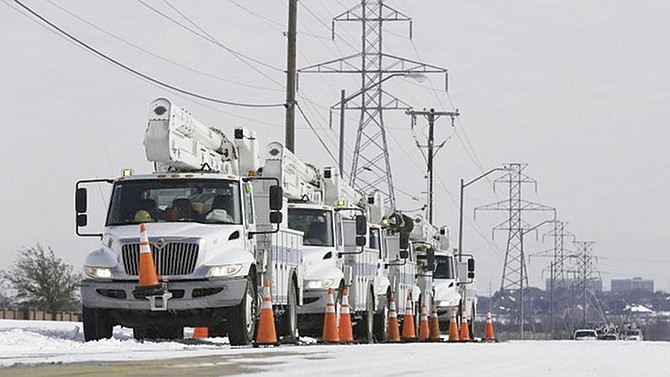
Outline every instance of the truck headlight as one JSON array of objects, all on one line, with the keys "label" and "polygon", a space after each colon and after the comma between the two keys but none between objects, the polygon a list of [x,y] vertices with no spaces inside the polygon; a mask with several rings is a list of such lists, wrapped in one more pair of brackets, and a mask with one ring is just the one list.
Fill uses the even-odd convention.
[{"label": "truck headlight", "polygon": [[305,288],[308,289],[325,289],[329,288],[333,285],[334,281],[334,279],[321,279],[317,280],[307,280],[305,284]]},{"label": "truck headlight", "polygon": [[230,265],[212,266],[207,273],[207,277],[212,278],[216,278],[233,276],[240,272],[242,268],[242,264],[232,264]]},{"label": "truck headlight", "polygon": [[97,279],[110,279],[112,278],[112,274],[111,269],[107,268],[99,267],[86,266],[85,271],[86,275],[92,278]]}]

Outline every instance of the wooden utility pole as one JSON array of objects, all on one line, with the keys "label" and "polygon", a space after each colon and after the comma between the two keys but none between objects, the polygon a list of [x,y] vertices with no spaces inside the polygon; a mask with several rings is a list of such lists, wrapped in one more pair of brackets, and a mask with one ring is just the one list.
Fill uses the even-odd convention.
[{"label": "wooden utility pole", "polygon": [[428,186],[427,221],[432,224],[433,220],[433,160],[435,155],[434,130],[434,126],[435,120],[442,116],[449,116],[452,120],[452,127],[454,118],[460,115],[458,111],[452,112],[437,112],[433,109],[420,111],[409,110],[406,113],[412,117],[412,124],[414,124],[416,116],[419,115],[426,117],[429,125],[428,140],[427,166]]},{"label": "wooden utility pole", "polygon": [[285,104],[286,108],[285,125],[285,145],[288,150],[295,153],[295,116],[296,94],[296,59],[297,43],[296,39],[297,31],[297,0],[289,0],[288,30],[287,33],[287,69],[286,100]]}]

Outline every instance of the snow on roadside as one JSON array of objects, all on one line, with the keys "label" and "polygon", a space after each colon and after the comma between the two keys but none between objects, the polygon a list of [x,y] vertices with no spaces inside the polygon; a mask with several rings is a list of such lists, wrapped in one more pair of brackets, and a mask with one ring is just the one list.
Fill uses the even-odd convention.
[{"label": "snow on roadside", "polygon": [[227,339],[218,338],[208,339],[209,344],[186,344],[175,342],[141,342],[133,339],[131,330],[119,327],[114,328],[113,338],[90,342],[84,342],[82,323],[76,322],[0,320],[0,366],[20,364],[63,362],[131,360],[142,360],[167,358],[203,356],[218,354],[232,349],[225,343]]}]

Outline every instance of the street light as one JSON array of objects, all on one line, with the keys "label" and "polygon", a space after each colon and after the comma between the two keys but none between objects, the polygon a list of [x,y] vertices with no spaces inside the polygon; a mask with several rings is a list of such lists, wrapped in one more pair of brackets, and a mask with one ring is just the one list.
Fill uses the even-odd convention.
[{"label": "street light", "polygon": [[460,183],[460,193],[459,216],[459,238],[458,242],[459,258],[459,262],[462,262],[462,255],[463,225],[463,196],[464,188],[497,171],[510,171],[510,169],[506,167],[498,167],[490,170],[470,181],[465,184],[463,178],[461,178]]}]

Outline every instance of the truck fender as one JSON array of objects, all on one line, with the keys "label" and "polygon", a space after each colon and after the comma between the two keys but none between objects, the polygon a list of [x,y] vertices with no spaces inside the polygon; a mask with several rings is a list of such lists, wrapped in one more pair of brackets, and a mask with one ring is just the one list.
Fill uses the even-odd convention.
[{"label": "truck fender", "polygon": [[84,264],[86,266],[102,267],[109,268],[113,268],[117,266],[118,262],[116,256],[113,251],[105,247],[101,248],[93,251],[86,256]]}]

